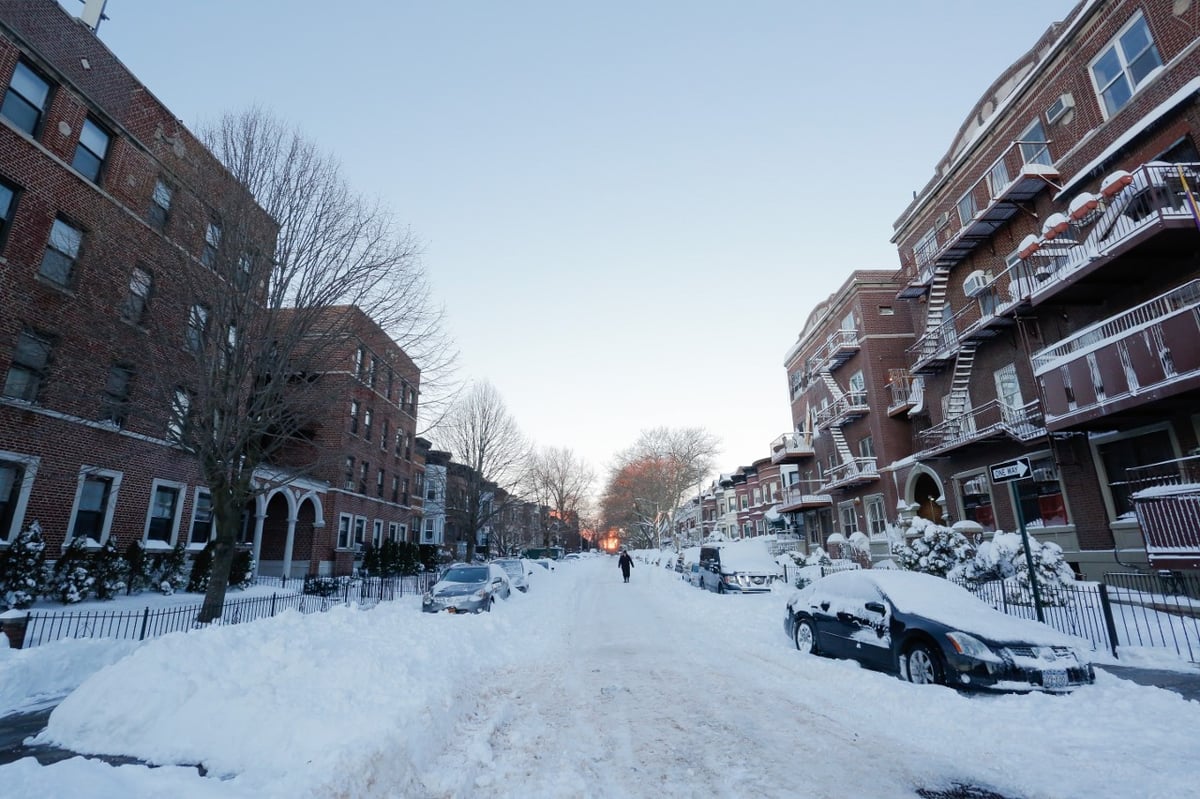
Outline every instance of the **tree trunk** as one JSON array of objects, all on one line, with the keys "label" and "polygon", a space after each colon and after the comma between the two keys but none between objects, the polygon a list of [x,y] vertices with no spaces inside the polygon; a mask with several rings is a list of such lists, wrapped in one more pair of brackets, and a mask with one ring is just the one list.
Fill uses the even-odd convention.
[{"label": "tree trunk", "polygon": [[226,596],[231,568],[236,547],[236,533],[241,523],[241,505],[233,495],[233,491],[227,489],[222,491],[213,490],[214,513],[216,521],[217,536],[214,542],[210,578],[198,622],[209,623],[221,617]]}]

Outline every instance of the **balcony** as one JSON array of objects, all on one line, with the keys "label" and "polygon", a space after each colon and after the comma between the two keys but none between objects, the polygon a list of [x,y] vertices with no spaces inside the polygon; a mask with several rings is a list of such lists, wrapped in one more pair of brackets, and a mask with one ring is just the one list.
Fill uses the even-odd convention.
[{"label": "balcony", "polygon": [[1129,497],[1142,531],[1151,568],[1161,569],[1200,569],[1200,455],[1185,458],[1126,469],[1127,479],[1120,487]]},{"label": "balcony", "polygon": [[1059,177],[1055,167],[1041,163],[1026,163],[1022,144],[1027,148],[1045,148],[1050,142],[1014,141],[983,173],[960,198],[954,219],[947,215],[935,228],[936,232],[931,243],[920,252],[916,253],[906,267],[907,286],[900,292],[900,297],[916,298],[925,293],[937,267],[952,267],[961,262],[1020,211],[1022,204],[1027,203]]},{"label": "balcony", "polygon": [[921,449],[916,458],[927,458],[980,442],[1010,439],[1025,443],[1044,435],[1046,430],[1042,422],[1039,402],[1035,400],[1019,407],[1010,406],[1000,400],[993,400],[978,407],[969,409],[961,416],[946,420],[918,433],[918,442]]},{"label": "balcony", "polygon": [[825,364],[831,372],[841,366],[860,349],[857,329],[840,329],[833,332],[814,353],[813,360],[819,370]]},{"label": "balcony", "polygon": [[887,413],[889,417],[895,417],[908,413],[911,409],[923,405],[923,381],[905,369],[890,369],[888,384],[890,399]]},{"label": "balcony", "polygon": [[823,477],[825,481],[821,487],[821,491],[828,491],[856,486],[874,481],[879,478],[876,459],[873,455],[865,457],[856,457],[838,464],[829,470]]},{"label": "balcony", "polygon": [[841,426],[849,422],[860,418],[871,411],[867,402],[867,392],[863,390],[853,390],[845,394],[833,403],[817,411],[816,420],[818,428],[823,429],[833,425]]},{"label": "balcony", "polygon": [[[1111,295],[1115,286],[1140,279],[1146,258],[1160,253],[1187,252],[1194,248],[1196,224],[1187,187],[1194,196],[1200,189],[1200,164],[1151,163],[1140,167],[1126,177],[1129,183],[1109,198],[1091,196],[1095,210],[1079,218],[1052,240],[1040,239],[1027,259],[1031,281],[1029,297],[1034,307],[1049,301],[1086,303],[1102,300]],[[1136,249],[1138,258],[1121,258]]]},{"label": "balcony", "polygon": [[811,440],[806,442],[803,436],[797,433],[789,433],[781,436],[773,441],[770,446],[771,450],[771,464],[798,463],[814,456],[814,451]]},{"label": "balcony", "polygon": [[1046,426],[1053,431],[1079,426],[1200,388],[1200,280],[1192,280],[1150,301],[1096,323],[1033,355],[1034,377],[1040,382],[1046,402]]},{"label": "balcony", "polygon": [[777,512],[783,513],[832,507],[832,497],[827,494],[810,494],[802,493],[797,486],[790,486],[787,491]]}]

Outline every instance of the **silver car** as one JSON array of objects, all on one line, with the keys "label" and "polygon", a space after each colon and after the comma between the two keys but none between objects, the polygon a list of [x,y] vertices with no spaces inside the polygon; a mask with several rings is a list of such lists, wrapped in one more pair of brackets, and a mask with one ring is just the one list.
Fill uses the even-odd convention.
[{"label": "silver car", "polygon": [[496,597],[507,599],[511,594],[510,582],[506,571],[494,563],[483,564],[455,563],[450,566],[424,596],[422,607],[423,612],[474,613],[491,610]]},{"label": "silver car", "polygon": [[518,558],[507,558],[494,560],[493,563],[502,567],[508,576],[512,587],[523,593],[529,591],[529,573],[526,560]]}]

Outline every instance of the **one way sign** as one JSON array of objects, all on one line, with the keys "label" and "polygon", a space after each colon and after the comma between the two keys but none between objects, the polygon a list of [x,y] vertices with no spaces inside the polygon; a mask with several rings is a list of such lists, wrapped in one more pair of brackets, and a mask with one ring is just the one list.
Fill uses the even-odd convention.
[{"label": "one way sign", "polygon": [[1008,482],[1023,479],[1031,474],[1031,463],[1027,457],[1023,457],[990,466],[991,480],[995,483]]}]

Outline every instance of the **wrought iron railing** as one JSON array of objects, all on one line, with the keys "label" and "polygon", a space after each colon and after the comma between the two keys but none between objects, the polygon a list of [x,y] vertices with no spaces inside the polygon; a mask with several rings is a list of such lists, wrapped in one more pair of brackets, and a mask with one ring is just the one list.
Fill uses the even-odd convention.
[{"label": "wrought iron railing", "polygon": [[1045,434],[1039,400],[1035,400],[1018,407],[1013,407],[998,399],[969,409],[960,416],[945,420],[917,434],[923,451],[943,451],[1000,434],[1007,435],[1024,443]]}]

